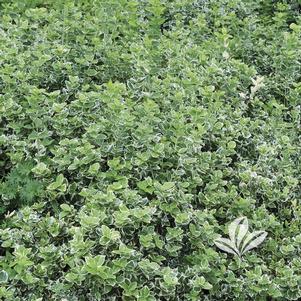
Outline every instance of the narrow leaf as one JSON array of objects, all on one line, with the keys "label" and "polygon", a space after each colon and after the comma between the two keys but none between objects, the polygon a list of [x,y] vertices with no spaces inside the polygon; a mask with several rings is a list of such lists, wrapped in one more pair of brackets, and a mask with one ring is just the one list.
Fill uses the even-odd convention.
[{"label": "narrow leaf", "polygon": [[228,232],[229,230],[229,236],[231,240],[235,245],[236,243],[236,239],[235,239],[237,231],[238,232],[238,226],[241,224],[245,225],[248,231],[248,222],[246,217],[241,217],[236,219],[229,225]]},{"label": "narrow leaf", "polygon": [[246,238],[241,249],[242,249],[242,254],[243,254],[252,249],[260,245],[265,239],[267,235],[267,232],[263,231],[256,231],[254,232],[249,234]]},{"label": "narrow leaf", "polygon": [[246,217],[244,217],[241,221],[238,226],[238,231],[236,237],[236,246],[238,250],[242,241],[246,235],[248,231],[249,226],[248,225],[248,221]]},{"label": "narrow leaf", "polygon": [[233,244],[231,240],[223,238],[219,238],[214,241],[214,242],[217,247],[222,250],[228,253],[236,255],[239,255],[239,253],[236,249],[234,244]]}]

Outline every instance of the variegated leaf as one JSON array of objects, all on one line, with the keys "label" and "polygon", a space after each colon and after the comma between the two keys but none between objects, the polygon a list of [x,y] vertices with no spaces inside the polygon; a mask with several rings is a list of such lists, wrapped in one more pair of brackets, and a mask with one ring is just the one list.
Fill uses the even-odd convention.
[{"label": "variegated leaf", "polygon": [[214,241],[214,242],[217,247],[226,252],[231,254],[238,255],[239,255],[239,253],[235,246],[232,242],[231,240],[223,238],[219,238]]},{"label": "variegated leaf", "polygon": [[263,231],[256,231],[254,232],[249,234],[246,238],[242,246],[241,250],[241,254],[243,254],[252,249],[260,245],[265,239],[267,235],[267,232]]},{"label": "variegated leaf", "polygon": [[236,237],[236,245],[237,249],[239,249],[241,245],[241,243],[245,237],[247,235],[249,226],[248,225],[248,219],[245,217],[240,223],[238,226],[238,231]]},{"label": "variegated leaf", "polygon": [[0,272],[0,283],[6,283],[8,280],[8,273],[6,271],[2,270]]},{"label": "variegated leaf", "polygon": [[[235,219],[229,226],[229,236],[232,242],[237,246],[238,246],[243,238],[246,234],[248,230],[248,221],[246,217],[242,217]],[[239,240],[239,244],[237,243]]]}]

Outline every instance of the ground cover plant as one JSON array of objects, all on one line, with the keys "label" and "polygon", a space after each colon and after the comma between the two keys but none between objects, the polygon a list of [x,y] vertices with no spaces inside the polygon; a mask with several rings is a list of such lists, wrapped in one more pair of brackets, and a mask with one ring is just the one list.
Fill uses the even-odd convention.
[{"label": "ground cover plant", "polygon": [[301,300],[301,163],[301,85],[300,81],[301,35],[300,1],[244,0],[85,0],[72,1],[38,0],[14,1],[2,0],[0,4],[0,204],[0,299],[19,301],[88,301],[263,300]]}]

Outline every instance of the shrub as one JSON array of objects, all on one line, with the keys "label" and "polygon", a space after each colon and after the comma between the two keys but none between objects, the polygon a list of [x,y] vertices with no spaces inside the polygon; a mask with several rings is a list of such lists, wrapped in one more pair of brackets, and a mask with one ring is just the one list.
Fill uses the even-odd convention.
[{"label": "shrub", "polygon": [[[99,300],[149,301],[160,300],[298,300],[301,296],[300,252],[301,248],[300,163],[300,39],[301,25],[297,3],[281,1],[203,0],[96,1],[5,1],[1,9],[0,144],[2,214],[6,215],[0,230],[0,298],[7,300],[66,300],[70,301]],[[213,243],[220,236],[226,236],[229,224],[239,216],[247,216],[252,231],[267,231],[267,237],[260,247],[244,254],[242,258],[222,252]]]}]

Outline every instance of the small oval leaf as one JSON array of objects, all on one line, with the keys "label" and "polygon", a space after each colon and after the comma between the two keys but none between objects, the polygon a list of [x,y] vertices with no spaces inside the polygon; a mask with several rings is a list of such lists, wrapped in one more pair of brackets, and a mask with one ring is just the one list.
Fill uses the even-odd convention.
[{"label": "small oval leaf", "polygon": [[1,270],[0,273],[0,283],[6,283],[8,280],[8,274],[5,270]]},{"label": "small oval leaf", "polygon": [[256,231],[254,232],[249,234],[246,238],[241,249],[242,251],[241,253],[243,254],[252,249],[260,245],[265,239],[267,235],[267,232],[263,231]]}]

